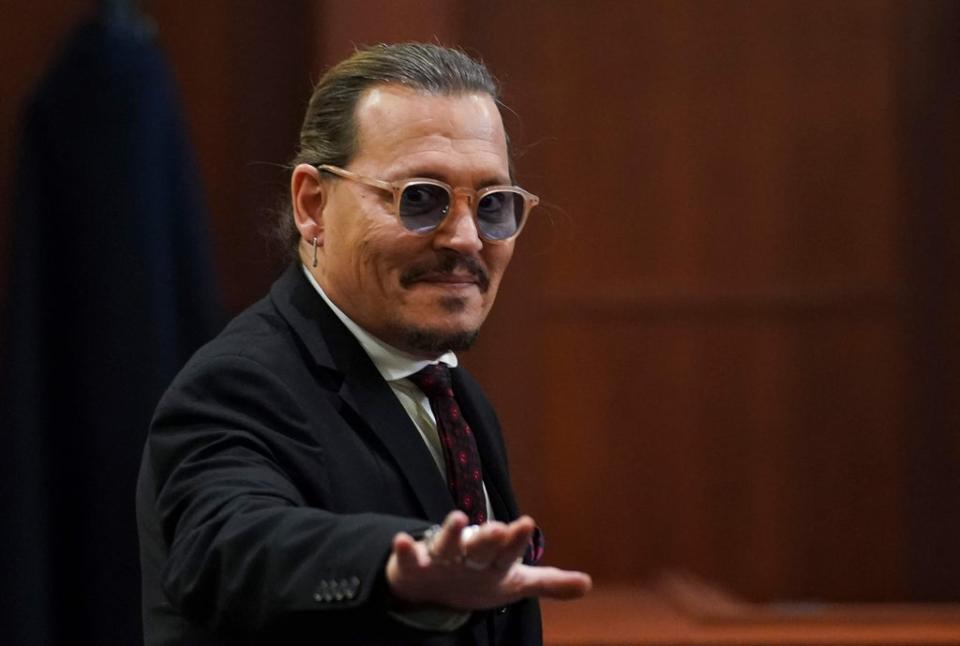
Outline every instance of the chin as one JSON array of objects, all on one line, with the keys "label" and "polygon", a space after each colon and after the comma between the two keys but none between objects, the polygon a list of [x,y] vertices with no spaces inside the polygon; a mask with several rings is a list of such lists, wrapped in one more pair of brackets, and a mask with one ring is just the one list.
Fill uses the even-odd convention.
[{"label": "chin", "polygon": [[479,328],[466,329],[460,328],[449,329],[432,327],[416,326],[409,326],[399,331],[398,337],[401,341],[403,349],[414,354],[435,357],[449,351],[458,352],[468,350],[475,342],[479,335]]},{"label": "chin", "polygon": [[432,299],[419,307],[408,309],[403,318],[397,321],[391,336],[399,342],[399,347],[415,354],[435,356],[448,351],[463,351],[469,349],[478,337],[480,328],[486,313],[482,303],[470,298],[446,296]]}]

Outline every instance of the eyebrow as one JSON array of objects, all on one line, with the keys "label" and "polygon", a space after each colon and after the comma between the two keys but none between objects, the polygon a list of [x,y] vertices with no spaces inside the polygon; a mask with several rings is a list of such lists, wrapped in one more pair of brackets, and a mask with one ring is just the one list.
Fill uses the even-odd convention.
[{"label": "eyebrow", "polygon": [[[390,181],[403,181],[414,178],[418,178],[431,179],[452,185],[446,176],[440,173],[429,171],[417,171],[415,170],[411,172],[405,171],[396,178]],[[512,184],[510,179],[503,180],[500,176],[488,176],[476,184],[476,188],[485,188],[491,186],[499,186],[497,185],[511,186]]]}]

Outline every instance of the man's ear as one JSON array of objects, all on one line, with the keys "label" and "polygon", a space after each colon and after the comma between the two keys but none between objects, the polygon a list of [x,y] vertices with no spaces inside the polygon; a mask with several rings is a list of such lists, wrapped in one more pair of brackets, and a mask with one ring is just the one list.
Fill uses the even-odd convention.
[{"label": "man's ear", "polygon": [[299,164],[293,170],[291,178],[291,199],[295,224],[303,240],[311,244],[316,237],[318,246],[322,246],[324,239],[324,226],[323,213],[327,196],[326,188],[321,181],[320,172],[317,168],[308,164]]}]

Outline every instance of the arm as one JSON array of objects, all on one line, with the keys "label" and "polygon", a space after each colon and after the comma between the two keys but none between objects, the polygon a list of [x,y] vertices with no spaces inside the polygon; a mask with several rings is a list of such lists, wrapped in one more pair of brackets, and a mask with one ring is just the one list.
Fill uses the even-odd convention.
[{"label": "arm", "polygon": [[[259,629],[283,617],[308,611],[329,622],[358,613],[383,620],[386,616],[387,591],[383,571],[396,532],[420,532],[430,523],[397,515],[369,513],[335,513],[336,505],[324,483],[324,463],[336,456],[326,456],[314,430],[325,421],[310,419],[288,387],[265,367],[241,356],[216,357],[184,372],[161,402],[148,439],[151,466],[156,478],[156,506],[168,553],[163,573],[163,589],[174,608],[194,622],[216,628]],[[342,600],[325,592],[340,587]]]},{"label": "arm", "polygon": [[[193,622],[219,630],[259,631],[292,618],[327,631],[381,628],[402,635],[403,615],[411,608],[396,601],[467,610],[500,606],[525,596],[564,594],[555,586],[572,586],[579,595],[590,583],[583,574],[559,583],[552,568],[531,568],[517,564],[485,573],[435,562],[423,542],[415,540],[429,524],[403,508],[395,515],[380,513],[345,513],[326,475],[328,460],[350,460],[348,455],[326,455],[317,428],[352,433],[334,407],[313,397],[309,410],[303,410],[304,394],[295,395],[276,375],[255,361],[240,356],[221,356],[185,370],[162,401],[150,432],[148,456],[156,479],[156,507],[168,553],[163,574],[164,591],[176,611]],[[529,538],[529,519],[511,524],[514,540],[505,540],[498,522],[464,545],[476,559],[488,560],[483,550],[491,550],[512,563]],[[457,546],[464,524],[455,522],[445,528]],[[469,588],[478,592],[471,599],[456,596]],[[372,473],[357,472],[355,477],[363,483]]]}]

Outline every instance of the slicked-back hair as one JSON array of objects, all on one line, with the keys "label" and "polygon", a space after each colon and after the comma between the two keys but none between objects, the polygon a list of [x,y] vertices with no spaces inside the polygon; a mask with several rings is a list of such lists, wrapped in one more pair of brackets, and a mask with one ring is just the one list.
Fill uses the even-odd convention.
[{"label": "slicked-back hair", "polygon": [[[291,162],[291,169],[301,163],[347,166],[357,151],[356,105],[365,91],[377,85],[385,84],[400,85],[428,95],[453,95],[475,93],[487,93],[495,102],[499,101],[499,86],[483,63],[476,60],[459,50],[432,44],[412,43],[382,44],[360,49],[351,56],[328,70],[314,88],[300,132],[298,153]],[[292,208],[287,207],[281,215],[278,230],[279,238],[296,258],[300,236],[293,219]]]}]

